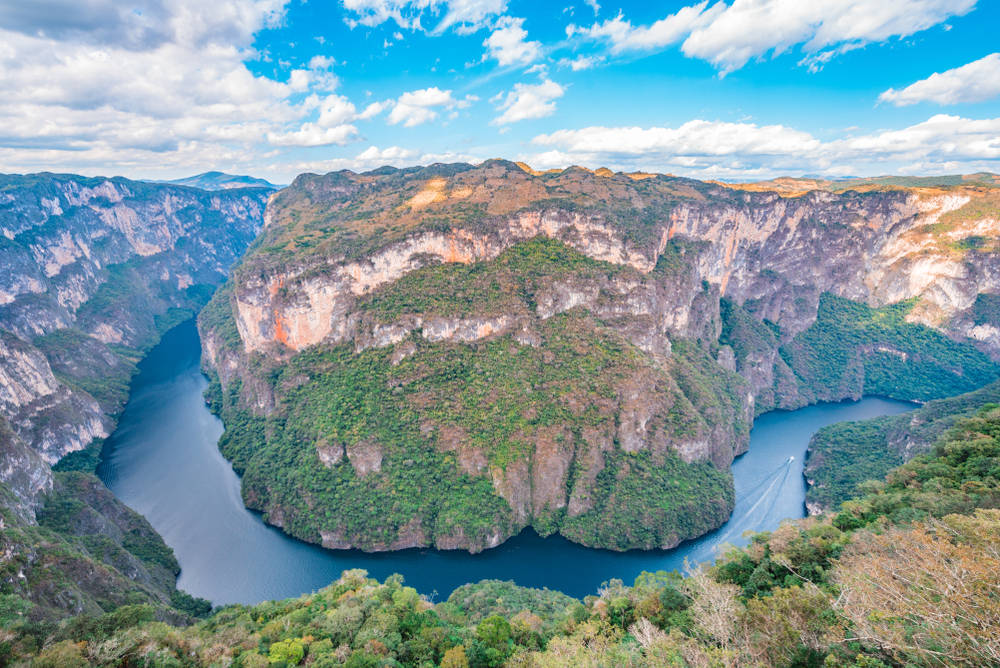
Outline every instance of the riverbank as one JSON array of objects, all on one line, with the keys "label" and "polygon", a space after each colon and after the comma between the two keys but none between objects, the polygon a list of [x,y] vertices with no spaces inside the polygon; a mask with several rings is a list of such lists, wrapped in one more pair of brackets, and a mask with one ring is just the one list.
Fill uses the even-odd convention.
[{"label": "riverbank", "polygon": [[174,550],[182,569],[177,586],[216,604],[286,598],[325,587],[347,569],[363,568],[379,580],[398,572],[418,591],[445,595],[461,585],[486,579],[512,580],[524,586],[557,590],[578,598],[592,594],[610,576],[631,580],[642,571],[681,569],[685,558],[693,562],[712,559],[714,546],[722,542],[740,543],[745,530],[775,529],[783,518],[804,516],[805,483],[801,474],[806,446],[814,431],[833,422],[896,414],[912,408],[911,404],[876,398],[769,413],[756,419],[749,452],[732,465],[738,503],[730,521],[720,529],[670,550],[616,552],[586,548],[559,536],[541,537],[530,528],[496,548],[474,555],[458,550],[409,549],[396,552],[368,554],[355,550],[329,550],[291,538],[244,507],[238,477],[216,447],[224,425],[206,408],[202,395],[207,383],[200,371],[200,342],[192,320],[173,328],[142,362],[117,431],[106,441],[99,475],[118,498],[147,517]]}]

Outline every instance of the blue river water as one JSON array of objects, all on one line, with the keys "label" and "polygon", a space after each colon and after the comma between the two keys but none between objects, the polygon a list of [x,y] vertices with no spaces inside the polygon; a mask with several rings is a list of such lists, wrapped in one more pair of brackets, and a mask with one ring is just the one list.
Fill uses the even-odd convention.
[{"label": "blue river water", "polygon": [[216,446],[224,428],[221,421],[210,413],[202,396],[208,382],[200,371],[200,343],[193,319],[173,328],[142,362],[117,430],[106,442],[98,474],[119,499],[146,517],[175,552],[182,569],[177,587],[217,604],[246,603],[297,596],[330,584],[347,568],[363,568],[379,580],[396,572],[420,592],[443,599],[459,585],[486,579],[514,580],[518,585],[558,590],[578,598],[594,593],[603,582],[617,577],[629,584],[642,571],[682,569],[684,561],[712,560],[716,546],[724,542],[740,544],[745,530],[775,530],[783,518],[803,518],[806,486],[802,471],[806,446],[817,429],[836,422],[896,414],[912,409],[915,405],[871,396],[860,401],[816,405],[793,411],[768,413],[755,420],[749,451],[732,465],[738,503],[729,522],[719,530],[671,550],[617,552],[586,548],[558,536],[542,538],[530,528],[496,548],[475,555],[462,551],[417,549],[371,554],[355,550],[329,550],[294,539],[263,523],[261,516],[246,509],[241,500],[239,479]]}]

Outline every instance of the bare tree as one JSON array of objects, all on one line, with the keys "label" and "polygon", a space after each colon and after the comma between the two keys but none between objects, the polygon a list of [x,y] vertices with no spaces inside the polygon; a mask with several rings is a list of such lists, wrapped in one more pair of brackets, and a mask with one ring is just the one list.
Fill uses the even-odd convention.
[{"label": "bare tree", "polygon": [[952,516],[909,531],[893,528],[880,535],[859,531],[835,570],[834,578],[841,588],[841,595],[834,605],[853,625],[855,637],[898,658],[930,665],[967,666],[1000,666],[1000,510],[978,510],[975,517]]}]

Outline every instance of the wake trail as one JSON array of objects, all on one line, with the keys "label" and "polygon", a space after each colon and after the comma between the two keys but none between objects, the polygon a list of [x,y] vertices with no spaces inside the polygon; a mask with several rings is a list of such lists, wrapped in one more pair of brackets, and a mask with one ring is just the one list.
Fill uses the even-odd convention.
[{"label": "wake trail", "polygon": [[[731,519],[729,524],[733,524],[733,527],[719,539],[718,543],[724,543],[743,525],[743,521],[752,514],[765,501],[772,490],[779,481],[783,484],[791,464],[794,460],[793,456],[788,461],[767,477],[771,477],[774,473],[783,468],[785,469],[785,475],[780,478],[775,478],[767,489],[748,511],[735,523]],[[773,499],[772,504],[769,508],[769,513],[773,506]]]}]

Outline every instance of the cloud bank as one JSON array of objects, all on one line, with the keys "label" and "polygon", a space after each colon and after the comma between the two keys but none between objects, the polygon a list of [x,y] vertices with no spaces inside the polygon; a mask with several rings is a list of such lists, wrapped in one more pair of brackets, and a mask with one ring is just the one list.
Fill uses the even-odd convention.
[{"label": "cloud bank", "polygon": [[539,135],[532,140],[532,145],[550,150],[521,156],[530,165],[541,168],[564,167],[575,164],[610,167],[624,170],[643,169],[679,172],[702,177],[815,172],[823,172],[831,175],[878,172],[880,163],[905,163],[903,171],[937,173],[959,169],[964,166],[1000,168],[1000,119],[974,120],[948,115],[937,115],[924,122],[901,130],[887,131],[824,142],[807,133],[779,125],[760,126],[750,123],[693,120],[676,128],[602,127],[598,126]]}]

